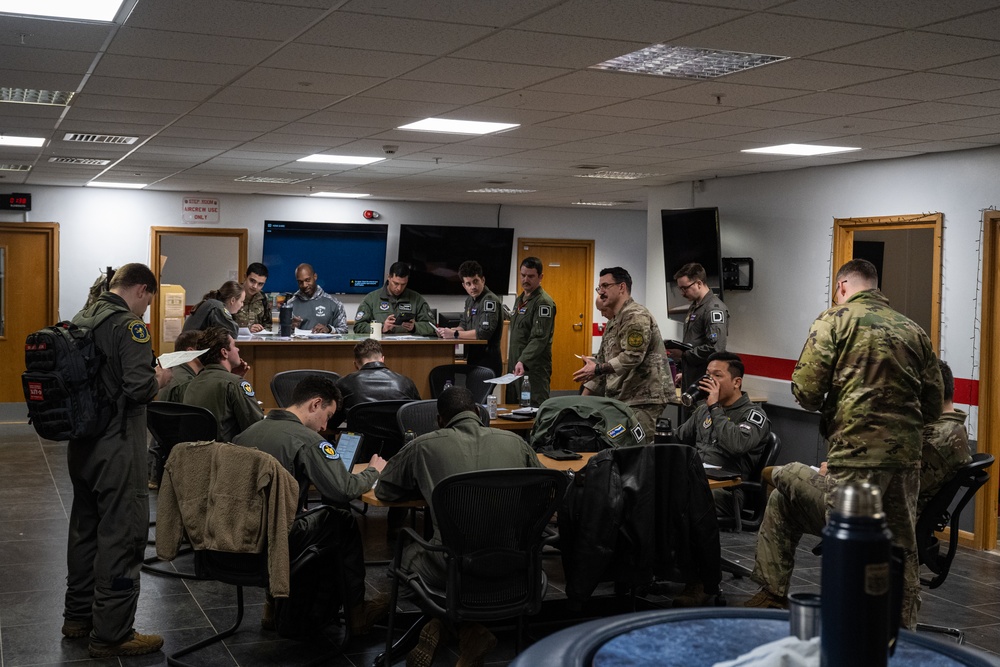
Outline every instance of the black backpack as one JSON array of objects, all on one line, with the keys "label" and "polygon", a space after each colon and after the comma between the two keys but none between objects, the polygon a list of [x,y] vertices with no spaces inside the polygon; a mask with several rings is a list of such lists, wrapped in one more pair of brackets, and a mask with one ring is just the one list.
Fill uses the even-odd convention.
[{"label": "black backpack", "polygon": [[30,422],[41,438],[58,441],[96,438],[103,433],[116,413],[116,397],[110,394],[99,376],[106,358],[94,342],[93,331],[117,311],[109,311],[95,319],[90,326],[81,326],[65,321],[29,334],[25,343],[25,371],[22,375],[22,385]]}]

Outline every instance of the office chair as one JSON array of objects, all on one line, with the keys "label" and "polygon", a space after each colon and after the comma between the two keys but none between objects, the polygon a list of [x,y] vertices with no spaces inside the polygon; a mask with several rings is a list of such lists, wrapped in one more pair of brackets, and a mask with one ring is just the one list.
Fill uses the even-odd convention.
[{"label": "office chair", "polygon": [[363,450],[356,455],[356,461],[366,461],[375,453],[387,459],[396,454],[403,445],[403,432],[399,427],[397,420],[397,412],[404,405],[411,402],[407,400],[391,400],[362,403],[353,406],[347,412],[347,431],[364,434]]},{"label": "office chair", "polygon": [[315,375],[328,378],[335,383],[342,377],[333,371],[312,369],[297,369],[278,372],[273,376],[270,382],[271,393],[280,408],[286,408],[291,405],[291,399],[294,389],[301,380],[309,376]]},{"label": "office chair", "polygon": [[[412,431],[416,437],[433,431],[439,428],[437,421],[437,399],[428,400],[414,401],[400,407],[397,413],[397,419],[400,431],[404,434],[408,431]],[[489,426],[490,421],[488,409],[480,403],[478,406],[481,420],[484,426]]]},{"label": "office chair", "polygon": [[449,364],[435,367],[430,371],[429,378],[432,398],[438,398],[443,391],[446,382],[451,381],[454,386],[464,387],[470,390],[476,403],[480,404],[485,402],[486,398],[493,390],[495,385],[484,381],[495,377],[494,372],[488,368],[463,364]]},{"label": "office chair", "polygon": [[720,528],[753,531],[759,529],[762,522],[767,500],[767,494],[763,478],[763,472],[766,467],[774,466],[781,449],[781,440],[775,432],[771,431],[762,444],[761,449],[749,474],[743,479],[739,487],[744,493],[740,519],[740,525],[736,525],[735,518],[727,517],[719,517]]}]

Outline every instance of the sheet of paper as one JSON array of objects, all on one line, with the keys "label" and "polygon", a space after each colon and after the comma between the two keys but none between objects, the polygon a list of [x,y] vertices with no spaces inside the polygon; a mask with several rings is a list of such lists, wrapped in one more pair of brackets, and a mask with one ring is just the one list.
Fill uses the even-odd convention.
[{"label": "sheet of paper", "polygon": [[509,373],[502,376],[485,380],[484,382],[500,385],[506,385],[512,383],[520,377],[512,373]]},{"label": "sheet of paper", "polygon": [[251,333],[248,327],[239,327],[237,336],[240,337],[247,337],[251,335]]},{"label": "sheet of paper", "polygon": [[707,463],[703,463],[704,468],[707,469],[721,469],[721,466],[711,464]]},{"label": "sheet of paper", "polygon": [[208,350],[195,350],[193,351],[179,351],[161,354],[158,360],[160,366],[165,369],[180,365],[197,358]]}]

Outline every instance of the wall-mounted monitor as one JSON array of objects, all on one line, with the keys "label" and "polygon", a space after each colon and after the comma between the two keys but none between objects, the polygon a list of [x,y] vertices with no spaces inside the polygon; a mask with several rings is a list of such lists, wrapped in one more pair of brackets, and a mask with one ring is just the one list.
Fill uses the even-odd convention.
[{"label": "wall-mounted monitor", "polygon": [[367,294],[382,285],[384,278],[388,228],[386,224],[361,224],[325,223],[268,220],[264,222],[263,247],[263,261],[269,272],[265,292],[295,292],[298,288],[294,271],[301,262],[311,264],[317,273],[319,285],[326,291],[335,294]]},{"label": "wall-mounted monitor", "polygon": [[469,227],[402,224],[400,230],[400,235],[398,259],[410,264],[412,269],[408,286],[419,293],[435,295],[465,295],[458,273],[459,264],[467,260],[477,260],[483,267],[487,286],[495,293],[502,296],[509,293],[509,281],[513,249],[513,228]]},{"label": "wall-mounted monitor", "polygon": [[721,267],[721,250],[718,207],[706,208],[661,210],[664,265],[668,294],[668,307],[672,308],[685,303],[683,299],[677,300],[680,294],[673,286],[675,272],[687,263],[696,262],[704,266],[708,279],[708,284],[721,298],[722,292]]}]

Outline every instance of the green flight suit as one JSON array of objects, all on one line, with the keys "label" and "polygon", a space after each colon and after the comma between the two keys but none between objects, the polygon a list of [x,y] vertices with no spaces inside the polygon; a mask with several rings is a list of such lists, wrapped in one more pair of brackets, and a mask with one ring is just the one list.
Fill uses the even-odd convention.
[{"label": "green flight suit", "polygon": [[682,386],[686,388],[703,376],[706,372],[709,357],[712,353],[725,351],[728,337],[729,317],[728,309],[714,292],[708,292],[700,302],[690,304],[685,316],[682,341],[691,345],[693,349],[682,352]]},{"label": "green flight suit", "polygon": [[200,406],[207,409],[215,415],[219,426],[218,442],[232,442],[233,438],[251,425],[265,418],[257,401],[254,390],[250,382],[230,372],[222,364],[208,364],[188,385],[184,395],[184,404]]},{"label": "green flight suit", "polygon": [[[366,295],[355,316],[354,332],[361,334],[370,333],[370,324],[374,321],[382,325],[390,315],[413,315],[415,323],[413,334],[424,336],[436,336],[435,323],[428,305],[424,298],[413,290],[406,289],[398,296],[390,295],[387,285]],[[388,334],[411,334],[398,324]]]},{"label": "green flight suit", "polygon": [[197,374],[186,362],[172,368],[172,378],[169,383],[160,390],[156,397],[156,401],[165,401],[182,403],[184,394],[188,385]]},{"label": "green flight suit", "polygon": [[236,339],[239,326],[233,318],[232,314],[227,310],[222,302],[215,299],[208,299],[201,303],[189,317],[185,320],[182,331],[198,330],[203,331],[210,327],[217,326],[224,328]]},{"label": "green flight suit", "polygon": [[467,296],[459,325],[460,329],[475,331],[477,340],[488,340],[486,345],[466,345],[466,358],[469,365],[488,367],[498,376],[502,375],[502,364],[500,348],[503,328],[503,310],[502,301],[485,286],[477,299]]},{"label": "green flight suit", "polygon": [[[531,389],[531,405],[537,407],[549,397],[552,368],[552,344],[556,311],[556,304],[540,285],[531,295],[526,297],[523,292],[517,297],[511,315],[508,334],[509,339],[508,372],[513,372],[516,364],[521,361],[525,374],[529,378]],[[507,385],[506,403],[518,403],[520,396],[520,381]]]}]

